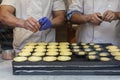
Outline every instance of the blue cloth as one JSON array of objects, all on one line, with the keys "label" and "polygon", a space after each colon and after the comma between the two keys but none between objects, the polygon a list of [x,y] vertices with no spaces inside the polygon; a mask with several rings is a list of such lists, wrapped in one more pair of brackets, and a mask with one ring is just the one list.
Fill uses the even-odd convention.
[{"label": "blue cloth", "polygon": [[40,28],[40,32],[42,30],[47,30],[45,29],[51,28],[52,24],[50,20],[46,17],[42,17],[44,18],[39,19],[39,22],[41,26]]}]

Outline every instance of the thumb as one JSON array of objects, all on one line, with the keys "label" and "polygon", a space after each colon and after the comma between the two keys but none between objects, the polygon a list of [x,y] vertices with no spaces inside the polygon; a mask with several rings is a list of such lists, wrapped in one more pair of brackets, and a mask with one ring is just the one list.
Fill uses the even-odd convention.
[{"label": "thumb", "polygon": [[102,19],[103,18],[101,14],[102,13],[96,13],[99,18]]}]

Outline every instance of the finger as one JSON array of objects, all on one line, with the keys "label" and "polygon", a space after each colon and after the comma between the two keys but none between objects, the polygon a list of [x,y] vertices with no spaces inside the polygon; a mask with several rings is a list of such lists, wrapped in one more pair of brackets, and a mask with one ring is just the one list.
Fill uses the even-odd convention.
[{"label": "finger", "polygon": [[108,13],[105,18],[105,21],[109,21],[109,19],[114,15],[112,13]]},{"label": "finger", "polygon": [[32,17],[29,19],[35,24],[33,25],[36,30],[39,30],[40,26],[38,21]]},{"label": "finger", "polygon": [[102,16],[101,13],[96,13],[97,17],[102,20]]},{"label": "finger", "polygon": [[97,14],[94,15],[96,16],[94,16],[96,20],[102,22],[102,18],[101,20]]},{"label": "finger", "polygon": [[94,17],[92,17],[90,22],[93,23],[94,23]]},{"label": "finger", "polygon": [[91,22],[96,25],[97,25],[101,22],[97,20],[96,21],[95,17],[93,17]]},{"label": "finger", "polygon": [[114,17],[111,15],[110,15],[106,17],[106,20],[109,21]]},{"label": "finger", "polygon": [[29,26],[25,26],[25,29],[30,31],[34,32]]},{"label": "finger", "polygon": [[107,11],[103,13],[103,20],[105,20],[106,15],[107,17],[108,11]]},{"label": "finger", "polygon": [[112,22],[114,18],[114,16],[112,16],[109,18],[109,22]]},{"label": "finger", "polygon": [[40,26],[39,22],[35,19],[32,17],[31,16],[32,23],[33,21],[35,25],[34,26],[38,31],[40,27]]},{"label": "finger", "polygon": [[36,24],[38,28],[39,29],[41,25],[41,23],[40,25],[38,21],[37,20]]},{"label": "finger", "polygon": [[30,27],[34,28],[35,32],[36,31],[38,30],[36,26],[36,22],[35,24],[33,21],[29,19],[28,22],[31,26]]},{"label": "finger", "polygon": [[26,21],[26,26],[30,31],[35,32],[36,32],[36,29],[28,22],[30,21]]}]

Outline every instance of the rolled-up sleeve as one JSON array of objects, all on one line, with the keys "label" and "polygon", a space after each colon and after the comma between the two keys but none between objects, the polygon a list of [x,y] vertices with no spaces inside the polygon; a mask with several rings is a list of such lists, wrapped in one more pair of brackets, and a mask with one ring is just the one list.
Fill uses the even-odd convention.
[{"label": "rolled-up sleeve", "polygon": [[73,14],[78,13],[79,13],[83,14],[84,12],[84,0],[71,0],[70,5],[69,3],[69,8],[67,14],[67,19],[70,20],[70,18],[71,18]]},{"label": "rolled-up sleeve", "polygon": [[78,11],[82,13],[85,11],[83,10],[84,8],[83,4],[84,6],[84,1],[82,0],[72,0],[71,4],[69,6],[69,12],[72,11]]},{"label": "rolled-up sleeve", "polygon": [[15,8],[16,3],[15,5],[16,1],[16,0],[3,0],[1,4],[2,5],[6,5],[13,6]]},{"label": "rolled-up sleeve", "polygon": [[53,7],[53,11],[64,10],[65,10],[65,4],[63,0],[54,0]]}]

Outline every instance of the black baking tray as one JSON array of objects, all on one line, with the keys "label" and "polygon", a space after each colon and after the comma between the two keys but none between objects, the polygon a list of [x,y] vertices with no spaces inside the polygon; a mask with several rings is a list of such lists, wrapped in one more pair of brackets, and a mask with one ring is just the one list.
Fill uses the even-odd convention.
[{"label": "black baking tray", "polygon": [[23,62],[14,62],[14,61],[12,62],[13,68],[13,74],[16,75],[31,75],[29,74],[34,75],[34,74],[37,75],[35,74],[44,75],[80,75],[84,74],[89,75],[87,74],[92,75],[92,74],[96,75],[100,74],[101,75],[111,75],[109,74],[113,75],[116,74],[116,75],[118,74],[119,76],[120,72],[120,62],[118,61],[100,62],[102,61],[89,61],[82,59],[80,59],[74,56],[72,56],[72,60],[68,62],[58,62],[60,61],[52,62],[43,62],[45,61],[37,62],[27,62],[29,61]]},{"label": "black baking tray", "polygon": [[[90,61],[84,58],[78,57],[78,56],[74,54],[70,57],[72,57],[72,60],[67,62],[62,62],[58,61],[52,62],[46,62],[42,61],[38,62],[31,62],[27,61],[23,62],[14,62],[14,61],[12,62],[13,72],[14,75],[120,75],[120,61],[113,60],[106,62],[96,61],[98,60],[94,61]],[[102,44],[102,46],[106,47],[106,44]],[[110,43],[109,45],[111,45]]]}]

